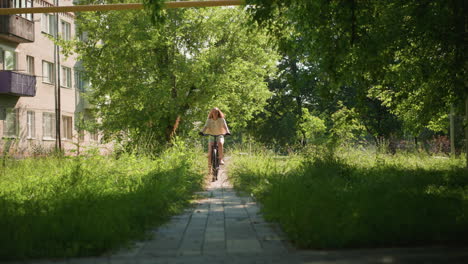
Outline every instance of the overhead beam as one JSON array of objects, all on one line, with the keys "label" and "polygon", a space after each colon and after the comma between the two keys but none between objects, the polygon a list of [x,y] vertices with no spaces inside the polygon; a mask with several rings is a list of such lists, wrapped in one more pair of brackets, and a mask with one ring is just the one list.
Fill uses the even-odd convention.
[{"label": "overhead beam", "polygon": [[[52,13],[75,12],[98,11],[124,10],[139,9],[143,9],[143,3],[131,3],[129,4],[116,4],[94,5],[86,5],[64,6],[37,7],[25,8],[0,8],[0,15],[11,15],[15,14],[36,13]],[[167,9],[178,8],[203,7],[230,6],[241,5],[245,3],[245,0],[209,0],[205,1],[187,1],[169,2],[165,2],[163,7]]]}]

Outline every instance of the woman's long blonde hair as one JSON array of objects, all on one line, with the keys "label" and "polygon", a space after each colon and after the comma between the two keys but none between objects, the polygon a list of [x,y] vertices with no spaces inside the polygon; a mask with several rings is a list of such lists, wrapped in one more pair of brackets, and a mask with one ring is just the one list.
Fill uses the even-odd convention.
[{"label": "woman's long blonde hair", "polygon": [[218,120],[216,119],[220,118],[224,118],[225,116],[221,111],[219,108],[215,107],[216,108],[211,109],[208,115],[208,119]]}]

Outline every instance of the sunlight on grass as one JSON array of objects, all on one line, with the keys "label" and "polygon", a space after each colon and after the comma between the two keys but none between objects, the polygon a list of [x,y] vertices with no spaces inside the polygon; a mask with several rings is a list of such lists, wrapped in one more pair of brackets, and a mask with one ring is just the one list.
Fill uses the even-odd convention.
[{"label": "sunlight on grass", "polygon": [[86,157],[43,158],[37,159],[9,160],[0,175],[0,259],[28,258],[33,257],[58,257],[98,255],[110,250],[125,246],[132,240],[146,238],[146,232],[149,228],[162,223],[170,216],[179,212],[187,205],[194,192],[202,188],[203,176],[199,158],[201,154],[189,153],[184,149],[172,148],[155,159],[125,155],[118,158],[96,156]]},{"label": "sunlight on grass", "polygon": [[331,159],[312,158],[306,155],[277,158],[271,154],[235,155],[230,170],[231,179],[236,188],[253,194],[263,205],[263,212],[267,219],[279,222],[296,245],[307,248],[332,248],[417,245],[463,243],[468,242],[468,173],[463,169],[464,159],[434,157],[425,154],[377,155],[364,151],[340,151],[339,157]]}]

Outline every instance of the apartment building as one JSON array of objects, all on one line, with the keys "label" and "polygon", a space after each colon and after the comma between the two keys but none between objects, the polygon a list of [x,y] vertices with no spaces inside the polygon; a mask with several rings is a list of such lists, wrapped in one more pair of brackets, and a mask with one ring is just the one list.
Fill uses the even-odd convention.
[{"label": "apartment building", "polygon": [[[49,151],[56,146],[56,118],[60,118],[62,148],[68,153],[77,148],[77,142],[81,147],[98,146],[103,153],[110,147],[99,144],[101,136],[97,132],[80,130],[77,125],[91,106],[86,101],[83,96],[88,86],[76,56],[66,58],[62,55],[54,59],[54,43],[51,39],[56,33],[65,40],[75,37],[74,13],[60,13],[56,14],[32,14],[0,16],[0,135],[3,139],[0,143],[0,149],[2,153],[8,150],[12,155],[23,156],[38,154]],[[30,7],[53,6],[53,0],[0,0],[0,8],[15,7]],[[56,92],[60,89],[61,112],[59,117],[56,116]],[[59,0],[59,6],[73,5],[73,0]],[[57,26],[56,19],[57,14],[59,21]]]}]

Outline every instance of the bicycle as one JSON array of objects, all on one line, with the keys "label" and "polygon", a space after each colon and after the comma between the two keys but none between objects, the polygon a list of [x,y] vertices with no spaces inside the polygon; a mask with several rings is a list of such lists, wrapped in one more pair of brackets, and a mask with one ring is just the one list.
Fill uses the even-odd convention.
[{"label": "bicycle", "polygon": [[211,161],[210,172],[212,175],[212,182],[217,181],[218,175],[220,168],[219,160],[218,155],[218,137],[220,136],[229,135],[231,134],[217,135],[210,135],[204,134],[200,132],[200,135],[203,136],[210,136],[214,137],[214,140],[213,145],[211,149]]}]

